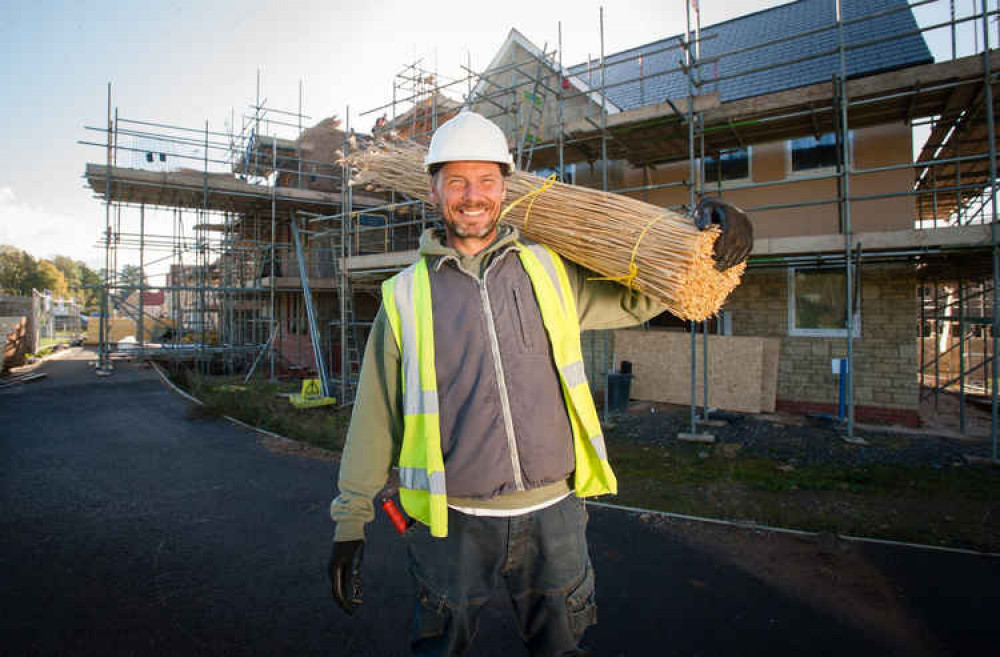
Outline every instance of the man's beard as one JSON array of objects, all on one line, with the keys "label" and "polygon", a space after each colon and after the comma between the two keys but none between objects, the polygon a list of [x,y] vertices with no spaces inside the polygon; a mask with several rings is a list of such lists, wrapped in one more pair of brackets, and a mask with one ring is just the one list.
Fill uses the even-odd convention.
[{"label": "man's beard", "polygon": [[[499,220],[500,213],[499,208],[496,204],[489,202],[473,204],[459,204],[454,206],[449,213],[442,213],[443,220],[451,233],[462,238],[484,238],[490,235],[496,227]],[[458,221],[447,216],[460,217],[463,210],[481,210],[485,210],[485,216],[491,216],[492,220],[478,229],[473,226],[462,224]]]}]

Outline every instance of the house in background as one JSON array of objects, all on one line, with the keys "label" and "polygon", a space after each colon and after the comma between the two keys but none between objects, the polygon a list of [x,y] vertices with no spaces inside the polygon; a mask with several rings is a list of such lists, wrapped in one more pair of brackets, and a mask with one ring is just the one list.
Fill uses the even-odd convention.
[{"label": "house in background", "polygon": [[[625,193],[660,206],[684,210],[698,194],[717,196],[746,209],[754,223],[757,241],[744,282],[728,300],[712,331],[736,338],[758,338],[777,346],[741,385],[774,389],[769,408],[799,412],[836,412],[840,395],[838,360],[848,355],[846,233],[850,226],[854,412],[858,419],[917,425],[922,380],[933,365],[938,373],[930,387],[946,382],[944,353],[958,352],[953,339],[921,356],[930,319],[921,323],[921,309],[934,294],[951,296],[978,304],[977,349],[989,351],[989,279],[990,216],[982,210],[989,185],[988,111],[983,102],[984,60],[982,54],[935,63],[906,0],[844,0],[842,26],[837,24],[836,3],[826,0],[800,0],[700,29],[700,37],[680,35],[560,69],[554,58],[513,29],[476,90],[474,106],[504,127],[521,162],[542,173],[562,169],[570,182]],[[590,379],[600,381],[615,352],[637,357],[635,397],[687,403],[690,399],[690,340],[676,333],[691,328],[666,315],[650,323],[659,336],[645,338],[639,353],[626,332],[590,340]],[[711,405],[723,406],[734,377],[742,376],[723,337],[710,342]],[[978,360],[949,365],[987,386],[987,352]],[[914,162],[914,124],[932,122],[933,131],[919,163]],[[967,162],[940,162],[962,144]],[[937,319],[960,314],[942,298]],[[962,279],[965,293],[943,281]],[[843,52],[846,84],[840,82]],[[670,357],[648,359],[652,352]]]}]

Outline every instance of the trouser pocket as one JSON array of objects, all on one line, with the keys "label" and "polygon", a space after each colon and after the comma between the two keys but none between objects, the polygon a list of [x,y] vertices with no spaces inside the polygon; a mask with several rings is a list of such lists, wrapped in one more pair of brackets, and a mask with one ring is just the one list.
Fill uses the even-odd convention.
[{"label": "trouser pocket", "polygon": [[568,592],[566,600],[566,606],[569,628],[578,641],[587,628],[597,622],[597,610],[595,598],[595,581],[592,567],[588,559],[583,580]]},{"label": "trouser pocket", "polygon": [[413,639],[416,641],[444,636],[448,632],[452,619],[451,609],[446,598],[429,587],[418,579],[416,579],[417,589],[417,602],[413,627]]}]

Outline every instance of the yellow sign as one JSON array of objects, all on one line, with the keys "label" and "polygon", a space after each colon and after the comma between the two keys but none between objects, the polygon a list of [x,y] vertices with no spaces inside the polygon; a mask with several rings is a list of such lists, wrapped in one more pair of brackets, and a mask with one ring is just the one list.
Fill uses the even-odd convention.
[{"label": "yellow sign", "polygon": [[297,408],[301,409],[306,408],[312,408],[322,406],[331,405],[336,403],[336,398],[319,396],[306,397],[299,394],[291,394],[289,398],[290,403]]},{"label": "yellow sign", "polygon": [[322,388],[320,379],[304,379],[302,383],[301,396],[304,397],[313,397],[322,396]]},{"label": "yellow sign", "polygon": [[336,398],[323,396],[320,379],[304,379],[302,383],[301,394],[292,394],[289,398],[291,404],[298,408],[311,408],[321,406],[336,404]]}]

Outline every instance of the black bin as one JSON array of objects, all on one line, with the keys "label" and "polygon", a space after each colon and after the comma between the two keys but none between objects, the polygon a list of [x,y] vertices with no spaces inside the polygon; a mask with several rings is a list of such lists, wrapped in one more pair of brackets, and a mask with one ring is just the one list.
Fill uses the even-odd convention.
[{"label": "black bin", "polygon": [[633,374],[629,373],[608,372],[607,391],[608,409],[609,413],[622,414],[627,412],[630,396],[630,390]]}]

